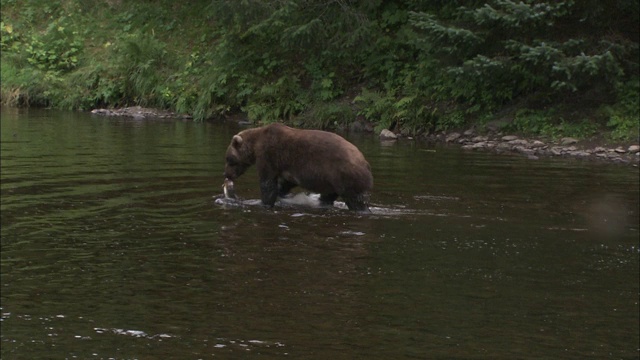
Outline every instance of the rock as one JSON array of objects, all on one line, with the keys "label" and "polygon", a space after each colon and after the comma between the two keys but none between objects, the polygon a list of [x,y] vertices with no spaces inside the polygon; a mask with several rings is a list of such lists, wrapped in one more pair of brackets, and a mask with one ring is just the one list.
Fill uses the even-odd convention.
[{"label": "rock", "polygon": [[543,142],[538,140],[535,140],[530,146],[533,148],[542,148],[546,146],[547,145]]},{"label": "rock", "polygon": [[593,151],[593,152],[598,153],[603,153],[607,152],[607,149],[603,147],[596,147]]},{"label": "rock", "polygon": [[392,140],[397,139],[397,135],[395,134],[391,131],[387,129],[383,129],[380,134],[380,139],[383,140]]},{"label": "rock", "polygon": [[623,154],[627,152],[623,147],[619,147],[614,150],[616,153]]},{"label": "rock", "polygon": [[565,146],[568,145],[576,144],[578,141],[577,139],[568,137],[565,137],[560,140],[561,145]]},{"label": "rock", "polygon": [[465,136],[473,136],[475,133],[474,129],[472,128],[467,130],[462,134]]},{"label": "rock", "polygon": [[445,139],[446,142],[452,142],[460,138],[461,134],[456,132],[450,134],[448,134]]},{"label": "rock", "polygon": [[590,153],[585,151],[571,151],[569,154],[573,156],[582,157],[586,157],[590,156]]},{"label": "rock", "polygon": [[632,145],[626,150],[630,153],[636,153],[640,152],[640,146],[638,145]]},{"label": "rock", "polygon": [[512,141],[518,139],[518,137],[513,135],[506,135],[508,136],[503,136],[501,139],[504,141]]},{"label": "rock", "polygon": [[160,109],[146,108],[139,106],[131,106],[133,107],[128,107],[116,109],[95,109],[90,112],[93,114],[107,116],[113,116],[130,117],[136,119],[159,118],[178,118],[187,119],[191,117],[188,115],[179,115],[175,113],[168,111]]},{"label": "rock", "polygon": [[473,138],[470,140],[473,142],[484,142],[488,140],[488,137],[484,136],[477,136]]},{"label": "rock", "polygon": [[535,154],[535,150],[528,148],[524,146],[515,146],[513,149],[518,152],[527,155],[531,155]]},{"label": "rock", "polygon": [[557,156],[562,155],[562,153],[561,149],[557,148],[558,147],[554,147],[549,150],[551,154]]},{"label": "rock", "polygon": [[528,141],[527,140],[519,139],[515,139],[508,142],[508,143],[513,146],[526,146],[528,145]]}]

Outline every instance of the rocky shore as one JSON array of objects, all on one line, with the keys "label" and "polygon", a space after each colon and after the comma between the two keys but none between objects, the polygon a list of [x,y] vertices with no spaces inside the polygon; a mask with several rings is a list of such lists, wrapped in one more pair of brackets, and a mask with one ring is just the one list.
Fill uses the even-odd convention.
[{"label": "rocky shore", "polygon": [[[512,153],[521,154],[530,159],[535,160],[541,157],[568,157],[598,160],[632,165],[637,167],[640,163],[640,145],[632,144],[612,146],[603,145],[602,142],[580,140],[568,137],[557,140],[530,139],[497,131],[489,131],[485,133],[481,133],[472,128],[464,131],[444,132],[420,136],[419,140],[424,140],[431,143],[450,144],[469,151],[491,151],[499,153]],[[134,106],[125,108],[111,109],[95,109],[91,111],[92,114],[115,117],[128,117],[136,119],[169,119],[190,119],[190,115],[182,115],[164,110]],[[395,141],[399,139],[415,139],[410,136],[385,129],[380,134],[380,139],[384,141]],[[356,121],[350,127],[350,131],[372,131],[373,126]],[[231,120],[241,124],[243,122],[235,118]]]},{"label": "rocky shore", "polygon": [[[640,162],[640,146],[635,144],[611,147],[597,144],[598,142],[583,141],[573,138],[567,137],[556,140],[526,139],[516,135],[506,134],[499,132],[490,132],[486,134],[478,134],[473,128],[466,131],[432,134],[422,137],[429,142],[448,144],[453,144],[469,151],[491,151],[499,153],[514,153],[521,154],[530,159],[535,160],[541,157],[570,157],[586,159],[601,160],[618,163],[629,164],[637,167]],[[380,140],[390,141],[407,137],[384,129],[380,134]]]},{"label": "rocky shore", "polygon": [[146,108],[139,106],[132,106],[134,107],[129,107],[113,109],[107,109],[101,108],[92,110],[91,113],[97,115],[113,117],[128,117],[136,119],[166,119],[170,118],[179,119],[189,119],[192,117],[188,115],[182,115],[172,112],[159,109],[150,108]]}]

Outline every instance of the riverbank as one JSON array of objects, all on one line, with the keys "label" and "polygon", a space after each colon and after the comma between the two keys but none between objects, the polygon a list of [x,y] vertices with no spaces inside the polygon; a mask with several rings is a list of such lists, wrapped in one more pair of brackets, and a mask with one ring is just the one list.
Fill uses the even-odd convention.
[{"label": "riverbank", "polygon": [[[567,157],[623,164],[629,164],[637,167],[640,163],[640,145],[629,142],[625,143],[621,142],[615,143],[608,141],[602,136],[588,139],[580,139],[568,137],[557,139],[538,138],[506,133],[493,128],[483,129],[470,128],[465,130],[461,129],[455,131],[434,133],[418,136],[408,136],[385,129],[379,135],[380,140],[388,142],[399,141],[421,141],[434,144],[443,144],[460,147],[465,150],[472,151],[489,151],[499,153],[511,153],[520,154],[532,160],[536,160],[542,157]],[[136,119],[190,119],[190,116],[164,110],[136,106],[116,109],[95,109],[90,112],[96,115],[112,117],[128,117]],[[373,125],[362,121],[354,121],[348,130],[355,132],[368,132],[373,134]],[[232,121],[242,125],[250,125],[245,116],[228,116],[227,121]]]},{"label": "riverbank", "polygon": [[[625,142],[612,143],[603,135],[596,136],[586,139],[580,139],[569,137],[565,137],[557,139],[551,139],[506,133],[495,129],[487,129],[477,130],[473,127],[465,130],[461,129],[454,131],[422,135],[416,139],[431,143],[458,146],[467,151],[489,151],[497,153],[511,153],[520,154],[532,160],[537,160],[542,157],[569,157],[581,159],[603,161],[624,164],[629,164],[637,167],[640,163],[640,147],[639,143]],[[380,134],[381,141],[392,141],[413,140],[417,138],[410,136],[404,136],[385,129]]]},{"label": "riverbank", "polygon": [[536,160],[542,157],[570,157],[582,159],[604,161],[623,164],[629,164],[637,167],[640,163],[640,146],[636,144],[617,144],[613,145],[601,139],[586,139],[582,140],[568,137],[555,140],[528,138],[522,136],[507,134],[500,132],[480,135],[471,129],[461,133],[455,132],[426,136],[427,140],[450,144],[456,144],[469,151],[490,151],[498,153],[514,153],[521,154],[532,160]]},{"label": "riverbank", "polygon": [[81,110],[141,106],[192,115],[194,122],[241,112],[254,124],[280,121],[310,128],[344,128],[361,116],[378,131],[384,128],[400,131],[406,136],[484,126],[488,120],[509,118],[509,125],[500,130],[540,136],[584,138],[607,131],[611,139],[637,142],[640,120],[640,68],[638,62],[638,13],[628,2],[608,3],[561,1],[550,7],[534,3],[497,2],[490,7],[478,2],[464,7],[445,2],[376,2],[366,5],[355,2],[312,2],[303,6],[294,1],[230,2],[205,1],[179,2],[162,0],[150,2],[98,0],[3,1],[0,50],[1,65],[0,102],[2,106]]}]

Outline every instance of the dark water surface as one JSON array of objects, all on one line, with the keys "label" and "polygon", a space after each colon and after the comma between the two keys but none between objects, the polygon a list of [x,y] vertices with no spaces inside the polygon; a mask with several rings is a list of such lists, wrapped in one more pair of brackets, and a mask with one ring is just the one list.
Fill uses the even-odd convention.
[{"label": "dark water surface", "polygon": [[[564,159],[529,160],[518,157],[423,147],[407,142],[386,146],[369,136],[349,137],[363,151],[374,169],[373,216],[360,216],[342,209],[234,207],[216,205],[214,197],[222,193],[223,151],[238,128],[222,124],[95,117],[78,113],[1,109],[1,359],[250,359],[637,359],[639,355],[639,295],[638,168]],[[236,181],[236,192],[249,200],[260,197],[254,169]]]}]

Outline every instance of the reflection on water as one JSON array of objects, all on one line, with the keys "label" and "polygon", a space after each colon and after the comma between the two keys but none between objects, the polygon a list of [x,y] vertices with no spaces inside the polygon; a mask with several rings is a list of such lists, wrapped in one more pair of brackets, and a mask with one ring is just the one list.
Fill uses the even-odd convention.
[{"label": "reflection on water", "polygon": [[[366,136],[351,137],[372,164],[375,180],[371,216],[356,215],[342,208],[322,209],[282,205],[268,211],[257,204],[239,207],[219,205],[223,152],[237,128],[223,124],[102,118],[76,113],[2,109],[1,176],[1,323],[2,358],[238,358],[242,357],[327,359],[454,358],[530,359],[549,358],[638,358],[639,329],[638,168],[558,159],[527,160],[519,157],[465,152],[444,148],[424,148],[411,142],[385,146]],[[247,200],[259,199],[255,169],[236,181],[236,193]]]}]

